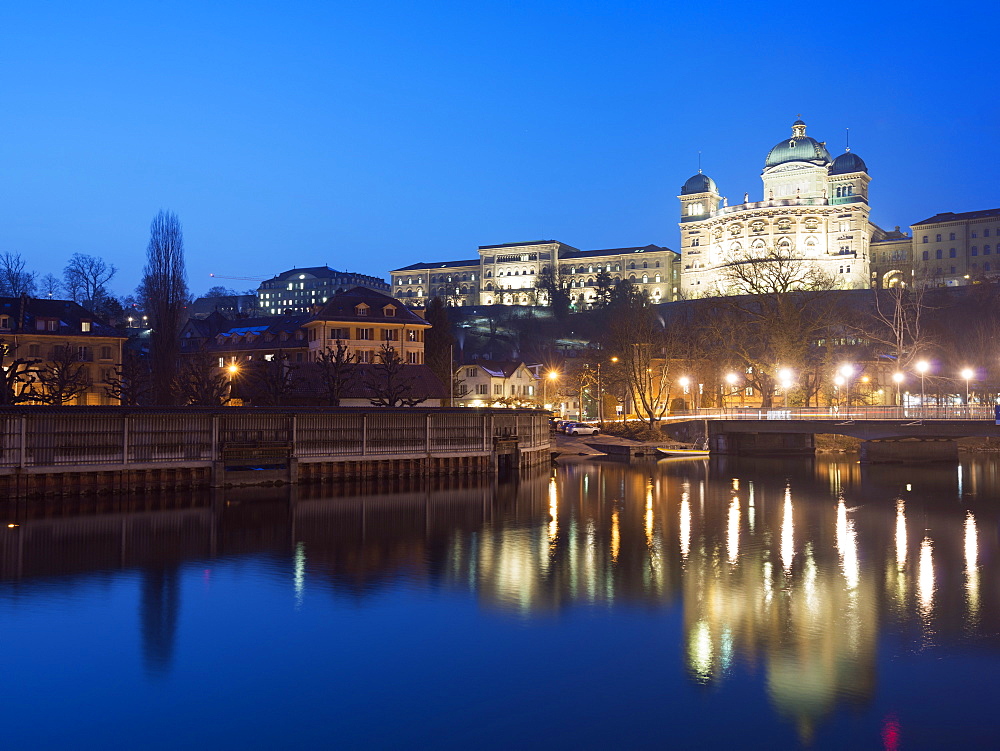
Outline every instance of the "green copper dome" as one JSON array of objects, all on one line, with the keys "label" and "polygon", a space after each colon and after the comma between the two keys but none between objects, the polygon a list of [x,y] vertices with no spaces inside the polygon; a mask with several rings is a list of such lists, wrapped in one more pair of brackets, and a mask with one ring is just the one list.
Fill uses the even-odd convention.
[{"label": "green copper dome", "polygon": [[767,156],[765,164],[765,168],[773,167],[787,162],[808,162],[823,166],[831,164],[832,159],[824,144],[806,135],[806,127],[804,122],[797,120],[792,127],[792,137],[779,143],[773,147]]},{"label": "green copper dome", "polygon": [[682,196],[707,192],[712,193],[718,193],[714,180],[700,172],[688,179],[682,187],[681,192]]}]

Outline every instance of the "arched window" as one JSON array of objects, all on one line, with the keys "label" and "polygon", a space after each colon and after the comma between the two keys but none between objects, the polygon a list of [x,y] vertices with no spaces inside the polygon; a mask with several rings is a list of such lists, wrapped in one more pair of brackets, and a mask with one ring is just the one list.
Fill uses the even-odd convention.
[{"label": "arched window", "polygon": [[654,280],[656,283],[660,283],[661,281],[661,276],[658,272],[654,277]]},{"label": "arched window", "polygon": [[621,270],[620,266],[621,265],[616,263],[614,267],[614,269],[616,272]]},{"label": "arched window", "polygon": [[634,262],[630,262],[629,265],[629,269],[631,270],[636,268],[635,264]]},{"label": "arched window", "polygon": [[634,283],[635,281],[636,283],[636,276],[633,274],[632,273],[629,277],[629,281]]},{"label": "arched window", "polygon": [[487,279],[488,278],[491,278],[493,275],[491,270],[488,270],[485,275]]},{"label": "arched window", "polygon": [[642,283],[648,283],[649,279],[648,275],[644,273],[642,276]]}]

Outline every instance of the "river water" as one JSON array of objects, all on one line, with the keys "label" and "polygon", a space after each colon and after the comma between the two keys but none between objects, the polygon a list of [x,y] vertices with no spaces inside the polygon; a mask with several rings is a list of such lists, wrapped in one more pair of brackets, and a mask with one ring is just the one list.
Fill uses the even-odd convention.
[{"label": "river water", "polygon": [[648,464],[576,463],[514,483],[480,485],[478,480],[231,492],[13,503],[0,507],[0,631],[5,645],[0,681],[4,741],[9,748],[323,748],[546,749],[617,748],[996,748],[995,705],[1000,696],[1000,460],[964,459],[960,466],[867,467],[849,458],[807,460],[669,460]]}]

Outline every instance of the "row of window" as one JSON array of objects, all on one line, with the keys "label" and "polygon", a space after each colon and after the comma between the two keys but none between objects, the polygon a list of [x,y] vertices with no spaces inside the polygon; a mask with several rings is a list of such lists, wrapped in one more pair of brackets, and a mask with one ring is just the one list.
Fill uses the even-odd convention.
[{"label": "row of window", "polygon": [[[982,255],[991,255],[992,250],[989,244],[983,246]],[[948,258],[957,258],[957,252],[955,248],[951,248],[948,252]],[[979,256],[979,250],[978,246],[973,246],[970,250],[970,254],[973,256]],[[935,259],[943,259],[943,249],[937,249],[935,252]],[[926,261],[930,260],[929,255],[930,251],[922,251],[922,260]]]},{"label": "row of window", "polygon": [[[378,350],[353,350],[352,354],[355,362],[363,364],[371,364],[378,361]],[[225,368],[232,364],[243,362],[250,362],[254,361],[254,354],[236,357],[219,356],[217,362],[219,368]],[[404,360],[406,364],[423,364],[423,353],[418,351],[407,351]],[[298,363],[316,361],[318,353],[312,352],[307,353],[295,352],[294,361]],[[267,362],[273,361],[275,353],[265,353],[257,359]]]},{"label": "row of window", "polygon": [[[982,237],[991,237],[991,229],[987,227],[982,229]],[[978,230],[972,230],[969,236],[974,239],[978,239]],[[957,238],[955,232],[949,232],[949,240],[954,242]],[[935,238],[935,242],[942,242],[943,234],[936,234]],[[929,235],[924,235],[922,238],[922,243],[929,243]],[[996,235],[1000,237],[1000,228],[996,228]]]},{"label": "row of window", "polygon": [[[510,395],[513,396],[521,395],[530,397],[535,395],[535,387],[532,385],[518,386],[512,383],[510,386]],[[476,384],[474,393],[478,396],[484,396],[489,395],[489,384]],[[494,384],[493,389],[493,395],[502,397],[505,393],[504,384]],[[469,386],[462,383],[459,387],[459,396],[466,396],[469,392]]]}]

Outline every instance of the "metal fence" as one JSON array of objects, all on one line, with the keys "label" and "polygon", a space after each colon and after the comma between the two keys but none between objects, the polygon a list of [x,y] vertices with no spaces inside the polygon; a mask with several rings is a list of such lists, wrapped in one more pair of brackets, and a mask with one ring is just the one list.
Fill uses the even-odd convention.
[{"label": "metal fence", "polygon": [[929,420],[957,420],[996,421],[994,405],[971,405],[935,406],[850,406],[761,410],[757,408],[704,409],[693,411],[671,413],[670,418],[689,419],[693,417],[701,419],[774,420]]},{"label": "metal fence", "polygon": [[541,449],[549,446],[548,413],[535,410],[453,409],[284,409],[236,408],[216,409],[183,408],[158,410],[105,407],[25,407],[0,409],[0,468],[28,467],[205,463],[222,459],[227,447],[267,446],[287,448],[287,455],[303,459],[429,455],[433,456],[486,454],[492,451],[493,438],[516,436],[521,449]]}]

